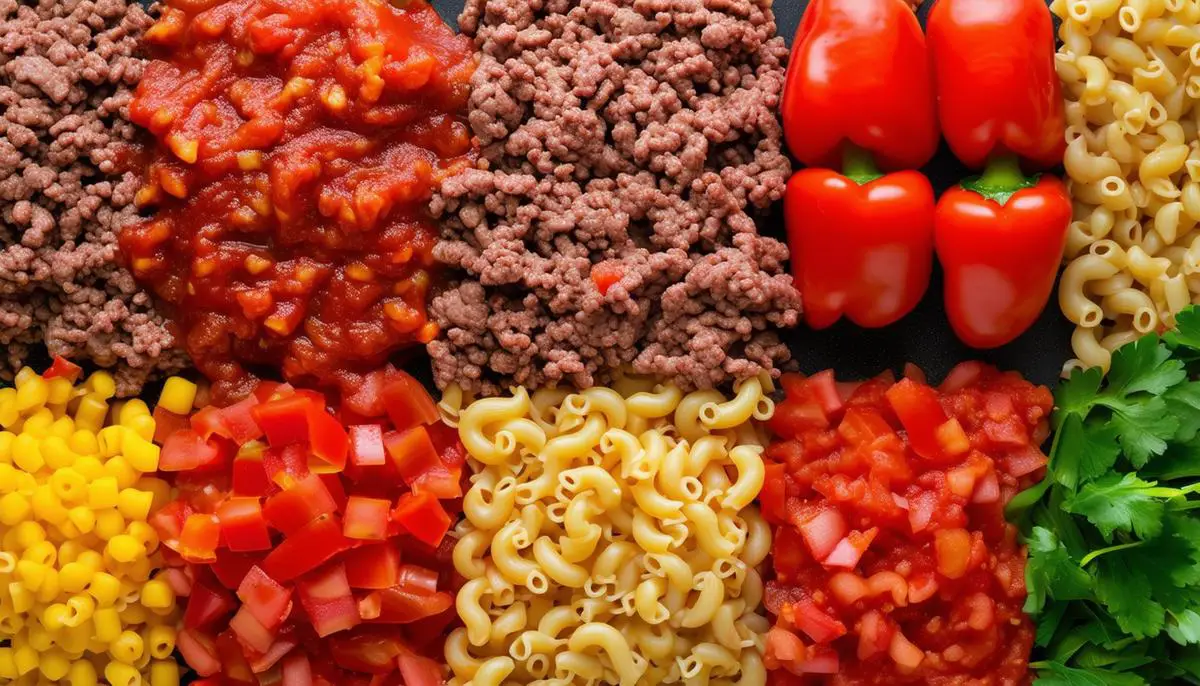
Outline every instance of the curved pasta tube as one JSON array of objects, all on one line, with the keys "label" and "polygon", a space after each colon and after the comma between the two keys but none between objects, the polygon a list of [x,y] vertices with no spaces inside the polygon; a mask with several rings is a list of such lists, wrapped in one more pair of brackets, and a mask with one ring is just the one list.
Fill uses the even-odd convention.
[{"label": "curved pasta tube", "polygon": [[713,619],[725,598],[725,588],[723,583],[713,572],[705,571],[695,575],[694,588],[698,593],[692,605],[683,615],[681,619],[681,626],[685,628],[695,628],[709,624]]},{"label": "curved pasta tube", "polygon": [[555,547],[554,543],[547,537],[537,538],[533,546],[534,557],[546,575],[559,584],[571,588],[582,588],[589,577],[588,570],[578,565],[567,561]]},{"label": "curved pasta tube", "polygon": [[747,535],[740,556],[741,561],[748,567],[756,567],[764,561],[769,553],[772,539],[771,529],[756,507],[742,509],[741,516],[746,525]]},{"label": "curved pasta tube", "polygon": [[510,475],[498,479],[493,471],[488,470],[479,474],[476,480],[463,499],[463,510],[467,520],[479,529],[488,530],[496,530],[505,524],[512,515],[516,501],[517,480]]},{"label": "curved pasta tube", "polygon": [[516,451],[526,455],[536,455],[543,450],[547,442],[547,436],[545,430],[531,419],[520,418],[505,422],[496,432],[494,442],[501,450],[511,452]]},{"label": "curved pasta tube", "polygon": [[632,652],[627,640],[613,626],[597,623],[589,623],[578,628],[569,639],[568,645],[571,652],[584,653],[591,649],[598,649],[604,652],[620,679],[620,686],[634,686],[646,669],[645,660]]},{"label": "curved pasta tube", "polygon": [[530,400],[526,390],[522,387],[518,387],[511,397],[484,398],[473,403],[460,413],[459,422],[459,434],[468,452],[473,458],[486,465],[499,465],[508,461],[516,445],[501,446],[485,435],[484,428],[489,425],[523,417],[530,410]]},{"label": "curved pasta tube", "polygon": [[708,506],[696,503],[689,503],[683,507],[684,516],[694,524],[695,537],[701,549],[707,554],[714,558],[733,557],[736,550],[735,544],[721,536],[717,516]]},{"label": "curved pasta tube", "polygon": [[727,452],[726,447],[729,439],[722,436],[705,436],[692,443],[689,453],[686,470],[690,475],[701,475],[710,463],[723,461]]},{"label": "curved pasta tube", "polygon": [[467,579],[482,577],[486,571],[486,567],[482,558],[484,553],[490,545],[491,537],[487,531],[475,529],[461,536],[455,546],[452,553],[452,561],[457,572]]},{"label": "curved pasta tube", "polygon": [[599,445],[602,454],[616,456],[616,463],[620,465],[620,477],[624,479],[633,478],[634,474],[633,468],[636,462],[640,457],[644,449],[636,436],[623,429],[615,428],[609,428],[601,437]]},{"label": "curved pasta tube", "polygon": [[528,621],[525,604],[517,602],[513,604],[492,621],[489,644],[492,648],[497,650],[502,648],[507,638],[513,634],[524,629]]},{"label": "curved pasta tube", "polygon": [[564,632],[579,625],[580,619],[576,612],[571,607],[559,606],[548,611],[538,623],[537,630],[553,638],[557,638]]},{"label": "curved pasta tube", "polygon": [[643,418],[654,419],[665,417],[675,410],[683,396],[682,392],[674,383],[657,386],[653,392],[638,392],[625,400],[629,412]]},{"label": "curved pasta tube", "polygon": [[726,400],[720,392],[713,390],[703,390],[690,393],[682,398],[675,410],[674,417],[674,425],[683,439],[693,443],[701,437],[709,433],[709,428],[700,420],[701,408],[710,403],[721,403]]},{"label": "curved pasta tube", "polygon": [[650,515],[661,520],[671,520],[681,516],[682,502],[670,499],[662,494],[652,480],[638,481],[630,490],[638,507]]},{"label": "curved pasta tube", "polygon": [[[660,492],[669,497],[680,501],[691,500],[698,500],[702,495],[702,485],[696,477],[688,473],[690,466],[689,455],[691,451],[688,442],[680,442],[670,449],[664,457],[657,475],[657,481]],[[706,437],[700,441],[709,439],[720,440],[713,437]]]},{"label": "curved pasta tube", "polygon": [[637,557],[639,553],[638,547],[626,541],[614,541],[597,557],[593,564],[592,571],[593,578],[603,583],[615,583],[618,571]]},{"label": "curved pasta tube", "polygon": [[504,577],[513,583],[524,586],[534,593],[545,593],[549,587],[546,577],[537,564],[522,557],[519,553],[519,548],[530,545],[519,521],[512,521],[501,529],[494,535],[492,545],[492,559],[496,567]]},{"label": "curved pasta tube", "polygon": [[470,680],[477,672],[483,661],[472,657],[469,649],[468,632],[466,628],[458,628],[451,632],[444,642],[444,655],[448,665],[456,676],[462,679]]},{"label": "curved pasta tube", "polygon": [[647,623],[652,625],[664,623],[671,616],[668,610],[658,599],[665,594],[666,587],[662,579],[652,577],[644,580],[638,585],[633,597],[633,604],[638,616]]},{"label": "curved pasta tube", "polygon": [[765,481],[765,467],[761,456],[764,449],[758,446],[740,445],[731,449],[728,454],[730,460],[737,470],[738,475],[736,480],[725,492],[725,496],[722,501],[723,507],[740,510],[749,505],[758,495],[762,488]]},{"label": "curved pasta tube", "polygon": [[548,435],[552,435],[556,430],[556,409],[571,392],[566,388],[540,388],[531,395],[529,415]]},{"label": "curved pasta tube", "polygon": [[673,629],[665,623],[656,624],[634,623],[624,632],[629,638],[631,644],[636,646],[639,653],[650,660],[657,662],[665,661],[674,656],[677,646],[677,638]]},{"label": "curved pasta tube", "polygon": [[615,509],[620,506],[622,498],[622,489],[610,473],[598,466],[585,466],[565,470],[560,473],[558,479],[560,485],[569,492],[573,494],[580,494],[586,492],[594,493],[597,504],[605,511]]},{"label": "curved pasta tube", "polygon": [[[671,547],[674,541],[671,535],[662,531],[650,515],[640,509],[633,512],[633,536],[635,541],[641,549],[649,553],[666,553]],[[714,515],[713,520],[713,529],[717,528]]]},{"label": "curved pasta tube", "polygon": [[1114,277],[1119,270],[1111,263],[1097,255],[1084,255],[1070,262],[1062,274],[1059,289],[1059,303],[1062,310],[1069,320],[1085,328],[1092,328],[1098,326],[1103,318],[1103,313],[1101,307],[1089,299],[1085,292],[1085,286],[1089,281]]},{"label": "curved pasta tube", "polygon": [[747,422],[752,418],[769,417],[773,410],[773,403],[763,395],[761,382],[756,378],[751,378],[737,384],[734,397],[722,402],[706,402],[699,407],[699,419],[710,430],[734,428]]},{"label": "curved pasta tube", "polygon": [[477,646],[485,646],[491,637],[492,623],[491,617],[483,607],[482,598],[490,592],[486,578],[480,577],[467,582],[459,591],[456,597],[456,612],[466,628],[468,638],[471,644]]},{"label": "curved pasta tube", "polygon": [[467,686],[501,686],[506,678],[514,671],[516,666],[513,660],[506,656],[488,658],[477,669],[471,681],[467,682]]},{"label": "curved pasta tube", "polygon": [[592,504],[590,493],[574,497],[568,504],[563,522],[567,534],[559,539],[559,546],[563,557],[567,562],[578,563],[592,556],[602,536],[602,527],[589,521],[593,516],[602,513],[601,509]]},{"label": "curved pasta tube", "polygon": [[627,422],[628,409],[626,401],[619,393],[612,389],[601,387],[592,387],[581,392],[580,395],[589,402],[589,411],[598,412],[604,416],[610,428],[623,429]]},{"label": "curved pasta tube", "polygon": [[547,655],[552,654],[567,643],[566,639],[557,638],[540,630],[526,630],[517,636],[509,648],[509,655],[515,660],[523,662],[539,654]]},{"label": "curved pasta tube", "polygon": [[691,590],[694,580],[694,573],[691,566],[677,555],[669,553],[647,553],[643,561],[647,572],[664,578],[673,586],[682,590]]}]

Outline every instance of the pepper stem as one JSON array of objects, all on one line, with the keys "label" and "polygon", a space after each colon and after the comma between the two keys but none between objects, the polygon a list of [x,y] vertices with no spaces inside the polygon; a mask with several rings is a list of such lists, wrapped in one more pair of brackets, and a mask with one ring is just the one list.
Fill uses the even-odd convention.
[{"label": "pepper stem", "polygon": [[1038,176],[1028,177],[1021,171],[1017,156],[1009,154],[992,157],[982,175],[968,178],[962,182],[961,186],[1003,206],[1019,191],[1037,185]]},{"label": "pepper stem", "polygon": [[859,185],[865,185],[884,176],[877,167],[870,152],[852,143],[846,142],[843,151],[843,175]]}]

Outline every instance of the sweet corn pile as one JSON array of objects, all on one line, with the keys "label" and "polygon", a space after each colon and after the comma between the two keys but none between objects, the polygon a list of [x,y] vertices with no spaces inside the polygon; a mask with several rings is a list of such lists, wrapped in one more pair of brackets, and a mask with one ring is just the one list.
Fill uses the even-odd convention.
[{"label": "sweet corn pile", "polygon": [[180,676],[173,654],[176,634],[176,598],[169,584],[154,577],[161,564],[157,535],[147,520],[152,511],[170,499],[170,485],[152,475],[158,467],[159,449],[152,441],[156,425],[148,407],[140,399],[114,403],[115,385],[111,375],[98,371],[79,386],[63,375],[48,380],[26,367],[16,376],[15,387],[0,390],[0,560],[0,683],[28,684],[63,683],[85,686],[106,682],[114,686],[177,686]]}]

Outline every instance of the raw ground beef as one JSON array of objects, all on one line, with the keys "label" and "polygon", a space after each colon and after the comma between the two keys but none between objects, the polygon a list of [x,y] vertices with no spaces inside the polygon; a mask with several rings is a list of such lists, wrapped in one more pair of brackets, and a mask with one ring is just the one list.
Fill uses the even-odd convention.
[{"label": "raw ground beef", "polygon": [[779,38],[769,0],[468,0],[459,24],[481,53],[474,79],[469,122],[482,147],[479,166],[444,182],[431,207],[442,222],[443,238],[434,253],[457,277],[430,305],[444,335],[428,345],[439,387],[455,383],[474,393],[493,394],[513,384],[532,386],[561,382],[584,387],[608,381],[623,367],[677,381],[684,388],[708,387],[775,369],[790,358],[775,329],[796,325],[802,301],[784,267],[786,245],[758,234],[753,216],[781,198],[791,171],[776,113],[788,50]]},{"label": "raw ground beef", "polygon": [[151,374],[182,368],[185,360],[149,298],[117,262],[117,230],[137,213],[132,204],[141,179],[134,171],[136,129],[124,116],[145,61],[135,55],[139,37],[152,21],[138,3],[121,0],[43,0],[35,4],[0,0],[0,279],[0,377],[10,378],[36,348],[44,346],[48,352],[114,369],[121,395],[135,394]]}]

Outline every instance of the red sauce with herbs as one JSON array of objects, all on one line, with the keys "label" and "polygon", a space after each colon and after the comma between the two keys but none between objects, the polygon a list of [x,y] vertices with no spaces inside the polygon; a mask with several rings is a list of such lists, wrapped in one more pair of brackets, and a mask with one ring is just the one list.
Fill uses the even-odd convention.
[{"label": "red sauce with herbs", "polygon": [[829,371],[808,378],[784,377],[786,400],[778,406],[771,428],[782,438],[767,449],[767,480],[761,496],[763,513],[774,529],[774,578],[767,583],[765,603],[776,622],[767,637],[766,660],[773,684],[879,685],[910,684],[1001,686],[1030,683],[1028,661],[1035,630],[1021,610],[1026,594],[1024,579],[1025,554],[1003,512],[1006,502],[1040,475],[1047,460],[1037,447],[1046,438],[1053,399],[1048,390],[975,362],[958,366],[937,390],[914,378],[895,383],[889,375],[860,384],[837,384]]},{"label": "red sauce with herbs", "polygon": [[411,0],[402,10],[382,0],[168,0],[160,20],[145,36],[167,56],[148,65],[130,109],[132,118],[153,133],[160,144],[138,202],[157,207],[157,215],[124,231],[120,244],[134,274],[170,304],[196,366],[214,381],[215,399],[242,397],[254,386],[253,365],[281,366],[288,380],[355,386],[361,373],[377,367],[398,347],[433,339],[438,329],[425,315],[436,233],[424,210],[433,185],[470,162],[472,139],[459,113],[465,108],[474,61],[469,40],[454,34],[425,0]]}]

